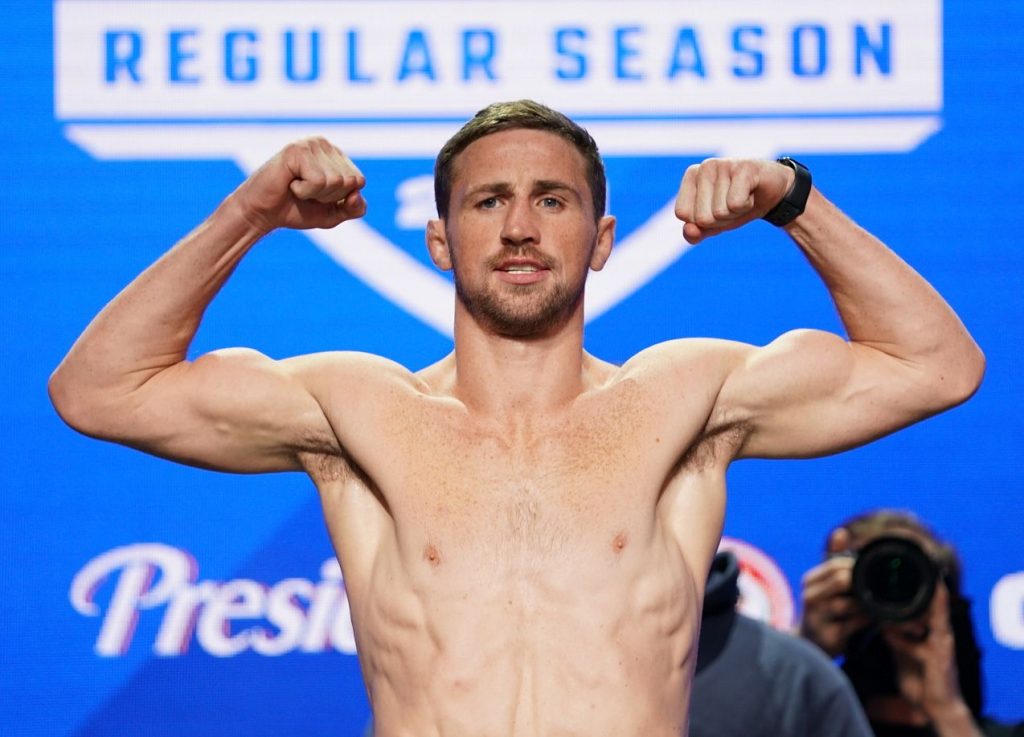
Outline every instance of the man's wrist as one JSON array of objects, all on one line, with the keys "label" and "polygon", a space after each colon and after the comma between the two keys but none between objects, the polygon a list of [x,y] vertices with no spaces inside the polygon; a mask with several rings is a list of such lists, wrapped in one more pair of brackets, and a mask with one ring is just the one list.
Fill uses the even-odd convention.
[{"label": "man's wrist", "polygon": [[236,191],[227,197],[218,208],[217,212],[222,213],[227,217],[243,225],[247,237],[254,240],[259,240],[276,229],[267,219],[246,206]]},{"label": "man's wrist", "polygon": [[786,226],[804,212],[812,183],[812,177],[806,166],[790,157],[782,157],[777,159],[778,163],[793,169],[795,176],[793,184],[777,205],[764,215],[763,219],[778,227]]},{"label": "man's wrist", "polygon": [[941,737],[975,737],[981,734],[970,710],[962,699],[957,698],[930,705],[923,704],[922,708],[927,715],[935,732]]}]

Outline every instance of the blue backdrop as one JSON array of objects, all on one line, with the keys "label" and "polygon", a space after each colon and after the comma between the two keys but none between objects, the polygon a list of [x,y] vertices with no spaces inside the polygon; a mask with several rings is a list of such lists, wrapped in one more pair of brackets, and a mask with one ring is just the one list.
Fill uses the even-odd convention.
[{"label": "blue backdrop", "polygon": [[[312,485],[300,474],[240,477],[189,469],[76,435],[59,421],[46,398],[45,379],[90,318],[128,281],[204,217],[260,160],[299,132],[323,130],[353,154],[367,176],[367,228],[317,236],[278,232],[254,250],[207,314],[193,352],[246,344],[276,357],[340,347],[377,352],[417,369],[448,352],[449,282],[428,272],[422,245],[424,185],[439,140],[485,100],[527,94],[564,108],[591,126],[608,159],[611,210],[619,216],[624,256],[607,267],[629,276],[596,286],[586,346],[600,357],[619,362],[656,340],[702,334],[762,343],[793,327],[839,328],[826,293],[794,247],[763,223],[686,251],[677,238],[658,252],[665,228],[657,213],[672,197],[685,166],[709,154],[795,154],[808,165],[822,191],[919,269],[955,307],[988,355],[989,371],[979,394],[964,406],[865,448],[823,460],[740,463],[731,470],[726,534],[764,552],[796,592],[802,572],[819,560],[824,534],[840,518],[877,505],[912,507],[960,549],[982,648],[989,713],[1024,720],[1024,495],[1018,474],[1021,443],[1022,249],[1024,222],[1016,178],[1024,172],[1022,5],[1004,0],[946,0],[890,12],[881,3],[781,3],[772,13],[749,1],[741,15],[709,2],[563,3],[554,18],[501,3],[454,3],[470,20],[448,22],[439,2],[64,2],[5,3],[0,49],[3,104],[0,241],[4,330],[2,508],[3,642],[0,729],[4,735],[361,734],[368,716],[342,592]],[[408,304],[433,300],[430,314]]]}]

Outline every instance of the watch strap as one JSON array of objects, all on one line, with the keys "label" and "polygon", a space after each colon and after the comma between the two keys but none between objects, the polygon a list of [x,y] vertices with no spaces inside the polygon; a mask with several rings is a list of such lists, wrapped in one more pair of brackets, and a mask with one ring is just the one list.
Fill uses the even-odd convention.
[{"label": "watch strap", "polygon": [[780,157],[777,162],[793,169],[795,173],[795,179],[789,190],[778,204],[762,217],[763,219],[776,226],[780,227],[788,224],[804,212],[812,183],[812,178],[809,170],[800,162],[790,157]]}]

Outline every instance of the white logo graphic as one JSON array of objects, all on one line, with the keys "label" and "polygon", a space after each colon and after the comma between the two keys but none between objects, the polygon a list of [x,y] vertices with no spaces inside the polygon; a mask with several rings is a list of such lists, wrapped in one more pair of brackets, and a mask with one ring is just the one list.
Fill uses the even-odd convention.
[{"label": "white logo graphic", "polygon": [[1009,648],[1024,650],[1024,570],[1005,575],[997,583],[991,593],[989,608],[993,635],[997,642]]},{"label": "white logo graphic", "polygon": [[[259,0],[152,0],[57,0],[55,7],[55,110],[68,138],[100,160],[228,158],[250,173],[291,138],[324,134],[355,159],[431,158],[461,123],[490,101],[528,97],[550,104],[585,124],[607,157],[724,156],[911,150],[942,127],[941,0],[894,4],[886,0],[789,0],[769,6],[757,0],[638,0],[629,4],[598,0],[498,0],[467,3],[460,0]],[[332,231],[309,231],[312,241],[353,274],[427,324],[450,336],[453,285],[362,220]],[[608,266],[588,283],[586,315],[593,320],[642,286],[687,250],[667,192],[643,224],[621,240]],[[399,201],[422,201],[430,189],[413,179]],[[398,226],[405,228],[422,207],[401,208]]]},{"label": "white logo graphic", "polygon": [[[220,581],[198,580],[198,564],[187,551],[159,543],[139,543],[108,550],[89,561],[74,577],[69,594],[74,609],[84,616],[101,617],[102,622],[95,646],[96,653],[107,658],[126,655],[135,635],[138,618],[144,610],[162,610],[161,623],[151,650],[159,656],[184,655],[195,640],[203,651],[218,657],[230,657],[248,651],[267,656],[277,656],[293,652],[319,653],[331,650],[354,655],[355,644],[348,601],[338,561],[331,557],[321,565],[319,582],[293,576],[271,585],[250,579]],[[114,586],[108,604],[102,609],[96,600],[100,588]]]}]

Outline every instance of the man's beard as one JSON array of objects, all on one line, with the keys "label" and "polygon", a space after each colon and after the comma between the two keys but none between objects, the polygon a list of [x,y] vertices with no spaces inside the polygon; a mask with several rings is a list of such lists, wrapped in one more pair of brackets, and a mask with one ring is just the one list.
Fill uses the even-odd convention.
[{"label": "man's beard", "polygon": [[[565,321],[583,298],[585,280],[577,285],[557,284],[542,292],[542,285],[507,285],[502,291],[483,289],[474,292],[469,290],[459,277],[456,256],[452,248],[453,272],[457,297],[471,316],[500,335],[519,338],[541,336]],[[516,248],[513,255],[527,256],[548,266],[548,259],[531,249]],[[488,266],[491,271],[512,253],[507,251],[490,260]]]}]

